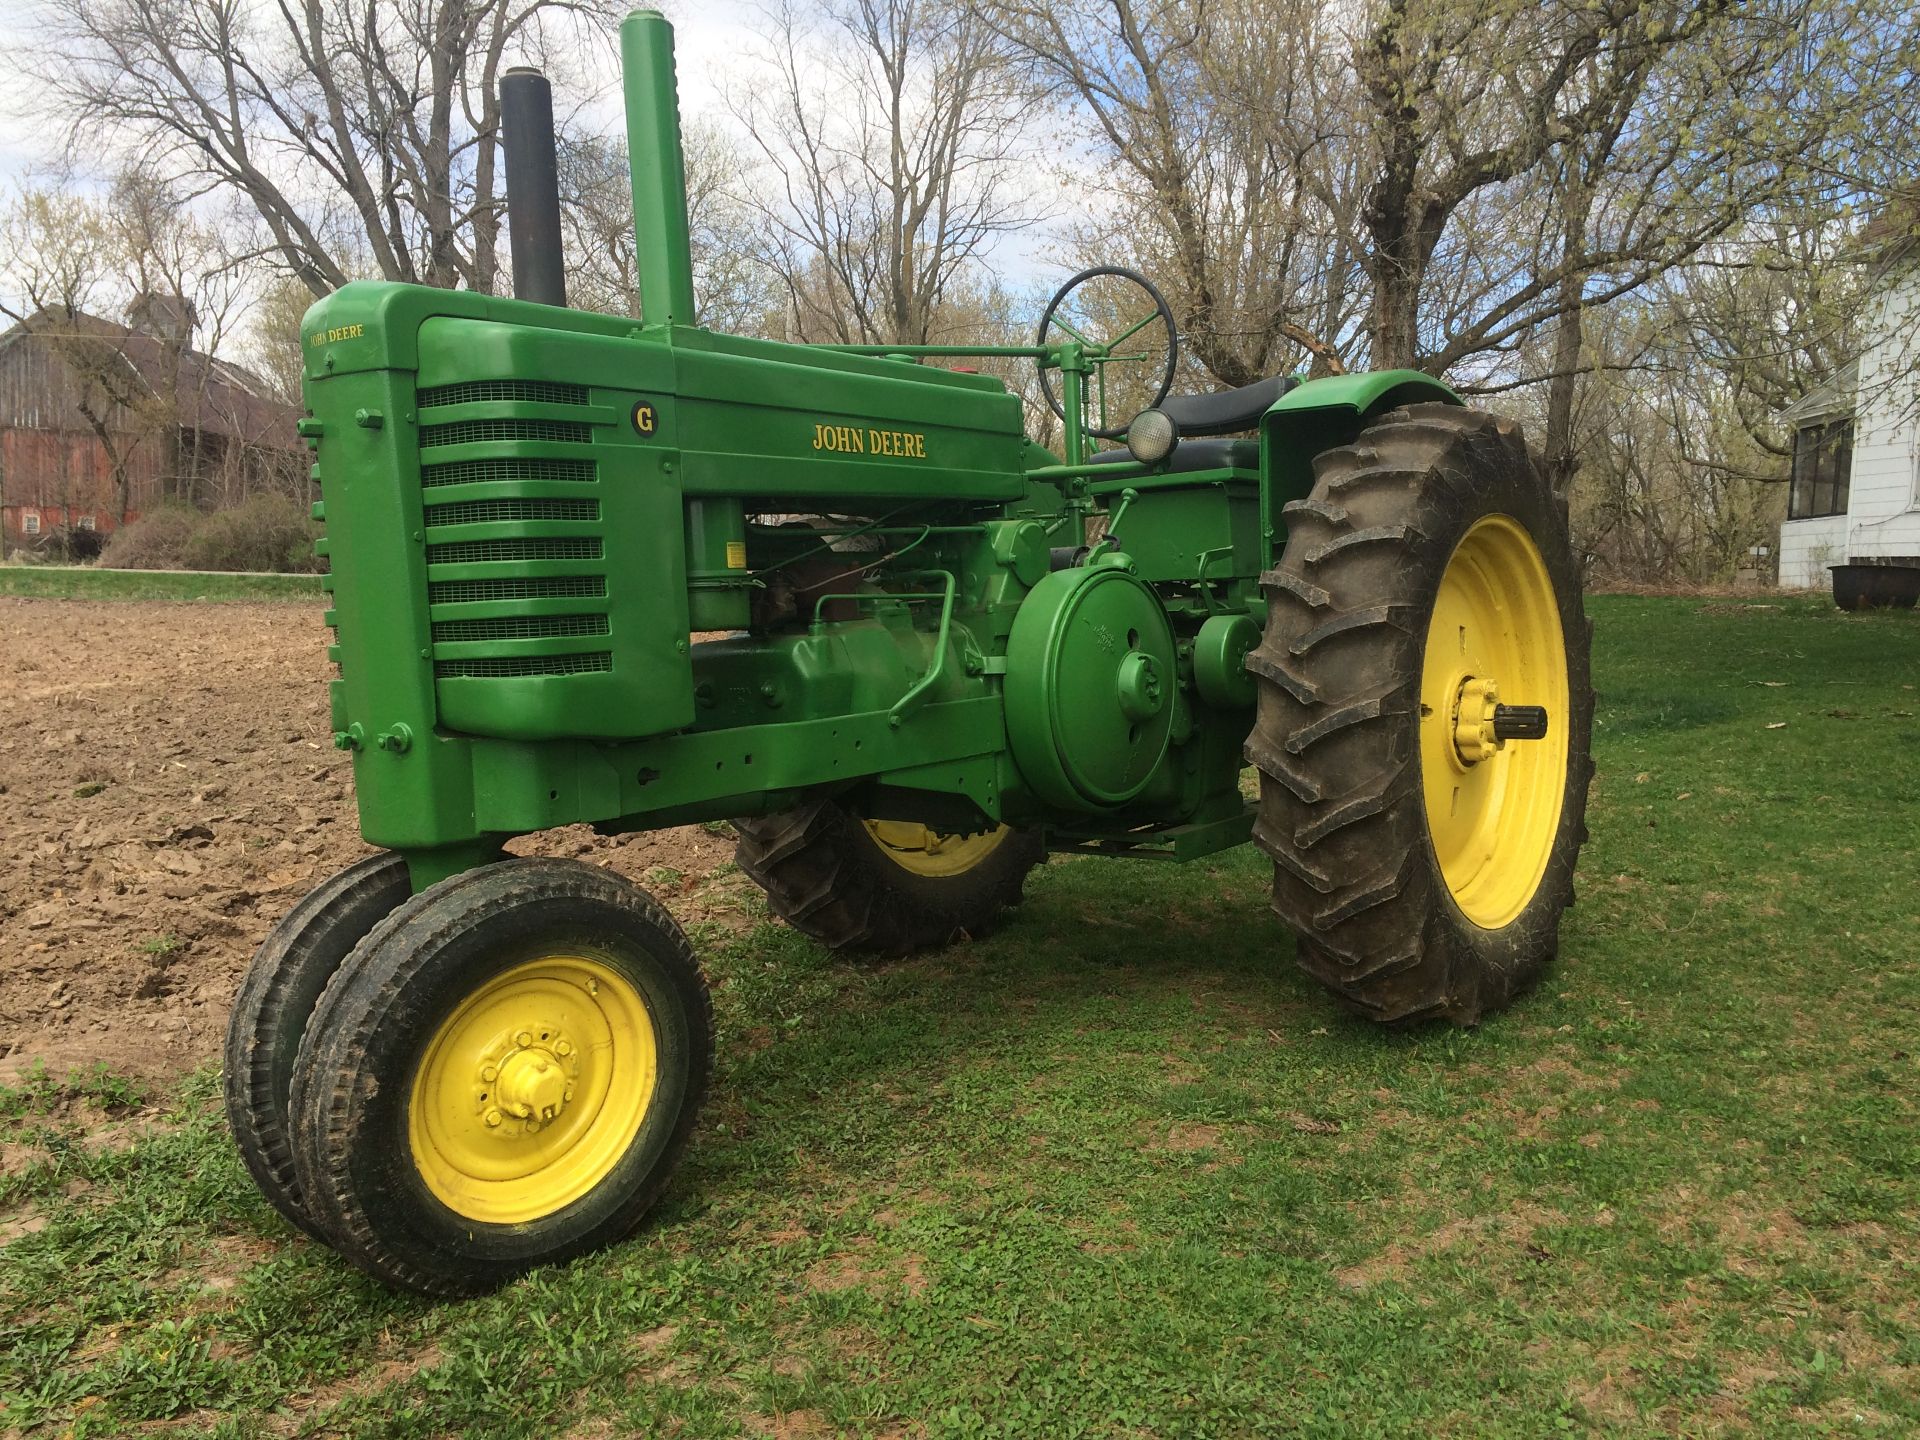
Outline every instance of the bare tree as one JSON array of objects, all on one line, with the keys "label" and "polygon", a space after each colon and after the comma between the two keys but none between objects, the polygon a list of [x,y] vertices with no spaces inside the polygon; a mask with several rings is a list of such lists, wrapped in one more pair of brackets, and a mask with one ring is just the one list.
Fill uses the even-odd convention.
[{"label": "bare tree", "polygon": [[761,225],[757,257],[778,277],[785,294],[787,338],[809,341],[927,343],[945,301],[996,238],[1030,222],[1014,181],[1022,162],[1020,112],[1023,96],[998,38],[966,0],[826,0],[816,27],[791,0],[772,13],[769,46],[759,73],[736,96],[734,110],[764,155],[774,179],[753,194]]},{"label": "bare tree", "polygon": [[52,0],[34,68],[46,109],[63,122],[76,149],[127,147],[170,173],[244,198],[266,229],[263,249],[318,297],[360,274],[492,292],[499,276],[502,210],[497,82],[510,53],[561,66],[596,36],[616,7],[611,0]]},{"label": "bare tree", "polygon": [[1210,5],[1194,0],[1111,0],[1089,6],[1058,6],[1039,0],[985,0],[993,22],[1024,57],[1035,86],[1066,95],[1087,124],[1093,145],[1114,167],[1102,180],[1109,212],[1077,235],[1086,258],[1129,259],[1154,273],[1176,307],[1187,348],[1219,382],[1235,386],[1263,378],[1302,354],[1321,372],[1341,370],[1355,327],[1355,207],[1351,197],[1352,82],[1328,8],[1308,0],[1230,0]]},{"label": "bare tree", "polygon": [[[746,159],[731,136],[715,127],[695,123],[683,135],[697,324],[731,333],[766,334],[781,309],[778,279],[757,259],[759,223],[752,207],[741,196]],[[638,318],[641,312],[628,157],[623,141],[606,137],[581,136],[562,146],[560,157],[563,223],[567,229],[568,298],[576,306]]]}]

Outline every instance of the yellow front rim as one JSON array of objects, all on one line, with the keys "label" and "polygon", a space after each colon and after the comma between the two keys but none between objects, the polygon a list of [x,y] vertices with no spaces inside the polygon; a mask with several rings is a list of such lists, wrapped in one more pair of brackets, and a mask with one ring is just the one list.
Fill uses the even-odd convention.
[{"label": "yellow front rim", "polygon": [[[1420,737],[1424,801],[1431,839],[1447,888],[1459,909],[1477,926],[1497,930],[1517,918],[1539,889],[1559,830],[1568,764],[1569,694],[1565,644],[1554,587],[1538,548],[1522,525],[1506,515],[1480,519],[1460,541],[1443,574],[1426,640],[1422,674]],[[1489,719],[1496,699],[1499,704],[1544,706],[1549,715],[1546,739],[1497,742]]]},{"label": "yellow front rim", "polygon": [[554,1213],[592,1192],[627,1152],[641,1129],[658,1082],[656,1032],[643,998],[633,984],[599,960],[553,955],[516,966],[489,980],[464,1001],[433,1036],[419,1065],[410,1093],[409,1136],[414,1163],[431,1193],[455,1213],[478,1222],[522,1224]]},{"label": "yellow front rim", "polygon": [[865,828],[884,852],[901,867],[917,875],[938,878],[962,874],[981,864],[1000,847],[1012,832],[1007,825],[973,835],[944,835],[916,822],[864,820]]}]

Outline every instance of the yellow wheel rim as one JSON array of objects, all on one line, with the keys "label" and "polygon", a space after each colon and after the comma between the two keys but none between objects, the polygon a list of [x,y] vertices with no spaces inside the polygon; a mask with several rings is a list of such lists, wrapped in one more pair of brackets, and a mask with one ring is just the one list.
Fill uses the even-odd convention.
[{"label": "yellow wheel rim", "polygon": [[[1561,821],[1568,762],[1569,695],[1565,644],[1554,587],[1538,548],[1526,530],[1509,516],[1493,515],[1476,522],[1462,538],[1443,573],[1426,639],[1422,674],[1420,736],[1424,801],[1431,839],[1448,891],[1463,914],[1480,928],[1499,929],[1517,918],[1540,887]],[[1499,742],[1492,734],[1491,716],[1498,704],[1543,706],[1550,719],[1546,739]]]},{"label": "yellow wheel rim", "polygon": [[419,1065],[410,1093],[409,1136],[414,1163],[431,1193],[455,1213],[478,1222],[523,1224],[554,1213],[589,1194],[626,1154],[641,1129],[657,1084],[657,1035],[643,998],[633,984],[601,961],[576,956],[554,956],[523,963],[489,980],[463,1002],[434,1035]]},{"label": "yellow wheel rim", "polygon": [[972,835],[944,835],[916,822],[864,820],[866,829],[883,851],[898,865],[916,875],[935,878],[956,876],[971,870],[982,863],[1000,847],[1013,831],[1006,826]]}]

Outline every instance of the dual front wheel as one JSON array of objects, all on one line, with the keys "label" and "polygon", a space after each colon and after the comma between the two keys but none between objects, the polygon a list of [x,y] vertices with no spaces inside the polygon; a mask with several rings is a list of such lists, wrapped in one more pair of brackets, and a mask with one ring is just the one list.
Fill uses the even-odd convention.
[{"label": "dual front wheel", "polygon": [[443,1297],[478,1293],[533,1265],[563,1259],[623,1236],[656,1200],[687,1142],[708,1084],[712,1053],[709,992],[683,932],[648,895],[607,872],[569,860],[515,859],[469,871],[409,897],[403,861],[384,854],[359,863],[316,890],[270,934],[237,998],[227,1046],[227,1106],[243,1156],[264,1194],[289,1220],[387,1283]]}]

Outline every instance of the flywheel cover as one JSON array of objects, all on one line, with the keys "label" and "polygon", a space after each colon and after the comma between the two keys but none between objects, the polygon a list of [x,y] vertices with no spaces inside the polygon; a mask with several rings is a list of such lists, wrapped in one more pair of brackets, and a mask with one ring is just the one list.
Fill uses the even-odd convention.
[{"label": "flywheel cover", "polygon": [[1146,584],[1121,567],[1100,564],[1055,572],[1040,580],[1022,605],[1009,636],[1005,700],[1010,748],[1015,762],[1037,796],[1054,806],[1093,813],[1123,805],[1141,793],[1166,751],[1175,713],[1178,685],[1173,634],[1160,600]]}]

